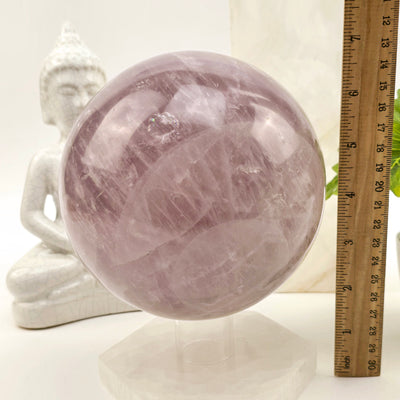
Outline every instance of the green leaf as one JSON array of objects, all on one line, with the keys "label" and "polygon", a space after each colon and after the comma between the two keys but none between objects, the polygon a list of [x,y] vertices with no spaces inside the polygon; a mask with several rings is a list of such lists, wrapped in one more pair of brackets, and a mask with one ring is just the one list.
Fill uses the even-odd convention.
[{"label": "green leaf", "polygon": [[390,187],[393,193],[398,197],[400,197],[400,90],[397,91],[397,97],[394,102],[394,115],[393,128],[392,149],[391,172],[391,176]]},{"label": "green leaf", "polygon": [[398,197],[400,197],[400,167],[399,163],[396,163],[392,165],[391,170],[391,175],[390,188],[394,194]]},{"label": "green leaf", "polygon": [[332,180],[326,185],[326,192],[325,199],[327,200],[333,195],[338,195],[338,171],[339,165],[337,162],[332,168],[335,173],[336,171],[336,174]]}]

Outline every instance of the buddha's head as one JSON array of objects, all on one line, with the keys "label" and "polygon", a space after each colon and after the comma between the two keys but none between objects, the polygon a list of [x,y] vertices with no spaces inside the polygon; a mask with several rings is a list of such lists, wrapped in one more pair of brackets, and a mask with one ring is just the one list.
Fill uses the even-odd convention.
[{"label": "buddha's head", "polygon": [[46,57],[40,76],[40,93],[42,113],[43,119],[45,123],[55,125],[58,127],[62,135],[67,135],[78,116],[92,96],[105,84],[106,78],[104,71],[101,67],[99,58],[94,54],[83,44],[75,30],[69,23],[65,23],[55,49]]}]

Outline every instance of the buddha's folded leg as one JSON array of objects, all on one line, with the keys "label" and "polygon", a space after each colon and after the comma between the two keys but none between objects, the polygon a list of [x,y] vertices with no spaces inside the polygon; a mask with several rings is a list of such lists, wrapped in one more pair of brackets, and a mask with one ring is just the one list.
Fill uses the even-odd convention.
[{"label": "buddha's folded leg", "polygon": [[7,285],[10,291],[14,296],[16,301],[31,301],[46,297],[51,290],[57,287],[64,282],[69,281],[75,277],[81,275],[86,272],[85,268],[77,258],[71,254],[56,253],[51,250],[41,243],[33,248],[12,267],[7,276]]},{"label": "buddha's folded leg", "polygon": [[57,287],[52,290],[48,295],[48,300],[53,300],[64,299],[70,297],[75,299],[79,297],[85,297],[93,295],[97,292],[106,290],[93,275],[89,272],[86,271],[81,274],[68,281],[63,283]]}]

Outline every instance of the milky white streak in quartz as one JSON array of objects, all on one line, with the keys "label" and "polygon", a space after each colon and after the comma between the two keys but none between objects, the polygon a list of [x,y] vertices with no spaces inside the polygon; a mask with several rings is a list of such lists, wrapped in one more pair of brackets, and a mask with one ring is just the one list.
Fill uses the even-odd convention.
[{"label": "milky white streak in quartz", "polygon": [[322,212],[325,178],[324,167],[316,137],[308,120],[294,99],[269,76],[244,63],[229,57],[206,52],[181,52],[159,56],[143,62],[123,72],[102,89],[87,106],[75,124],[63,156],[60,190],[62,212],[74,249],[87,266],[111,292],[127,302],[156,315],[178,319],[202,319],[222,317],[249,307],[265,297],[281,284],[299,264],[314,238]]}]

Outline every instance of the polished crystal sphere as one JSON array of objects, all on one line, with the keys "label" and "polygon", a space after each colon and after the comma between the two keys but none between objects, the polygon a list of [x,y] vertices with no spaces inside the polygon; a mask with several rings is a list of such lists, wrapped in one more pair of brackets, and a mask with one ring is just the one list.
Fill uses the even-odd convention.
[{"label": "polished crystal sphere", "polygon": [[203,52],[178,52],[159,56],[135,65],[115,78],[91,100],[76,122],[66,145],[63,157],[60,185],[61,210],[74,250],[95,276],[115,295],[129,303],[156,315],[176,319],[204,319],[222,317],[242,310],[258,302],[279,286],[299,264],[313,241],[320,220],[324,198],[325,172],[320,150],[313,130],[306,116],[291,95],[269,76],[247,64],[227,56]]}]

